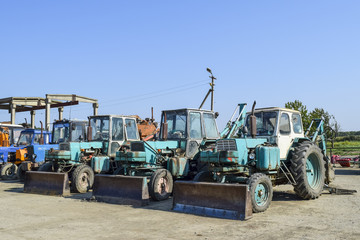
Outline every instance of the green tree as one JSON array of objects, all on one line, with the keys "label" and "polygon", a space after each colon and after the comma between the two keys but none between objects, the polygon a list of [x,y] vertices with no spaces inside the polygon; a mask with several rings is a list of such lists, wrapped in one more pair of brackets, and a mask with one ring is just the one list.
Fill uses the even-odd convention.
[{"label": "green tree", "polygon": [[305,130],[308,128],[310,124],[313,119],[322,119],[324,122],[324,126],[327,136],[332,136],[334,131],[336,135],[340,130],[340,124],[336,121],[335,117],[328,112],[326,111],[322,108],[315,108],[312,112],[308,112],[307,108],[301,101],[297,100],[293,101],[295,102],[287,102],[285,105],[286,108],[291,109],[297,110],[301,112],[303,124]]}]

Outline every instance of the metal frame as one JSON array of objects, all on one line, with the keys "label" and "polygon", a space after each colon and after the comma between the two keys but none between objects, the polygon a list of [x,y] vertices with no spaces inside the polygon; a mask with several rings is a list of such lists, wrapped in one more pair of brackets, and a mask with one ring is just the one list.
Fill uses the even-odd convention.
[{"label": "metal frame", "polygon": [[98,104],[98,100],[90,98],[74,95],[76,94],[46,94],[46,98],[36,97],[14,97],[4,98],[0,99],[0,110],[8,110],[11,115],[11,124],[15,124],[15,118],[16,112],[23,112],[30,111],[31,115],[31,128],[35,128],[35,111],[45,109],[46,114],[45,121],[45,129],[49,131],[50,129],[50,108],[58,108],[59,116],[59,120],[62,120],[63,116],[63,108],[66,106],[70,106],[79,104],[79,102],[89,103],[93,103],[93,115],[97,115],[99,105]]}]

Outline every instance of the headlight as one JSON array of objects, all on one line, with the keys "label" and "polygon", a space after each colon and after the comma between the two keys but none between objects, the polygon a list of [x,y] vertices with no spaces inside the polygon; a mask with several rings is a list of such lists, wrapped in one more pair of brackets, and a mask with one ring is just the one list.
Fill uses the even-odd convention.
[{"label": "headlight", "polygon": [[254,160],[255,158],[255,153],[251,152],[249,155],[249,160]]}]

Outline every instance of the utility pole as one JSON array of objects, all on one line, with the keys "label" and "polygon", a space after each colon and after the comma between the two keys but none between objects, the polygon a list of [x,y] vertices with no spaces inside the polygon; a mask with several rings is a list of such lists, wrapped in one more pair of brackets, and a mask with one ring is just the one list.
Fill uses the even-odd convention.
[{"label": "utility pole", "polygon": [[199,108],[200,109],[201,109],[206,100],[210,93],[211,93],[211,111],[213,111],[214,105],[214,80],[216,80],[216,78],[214,77],[210,68],[207,68],[207,71],[212,75],[208,77],[211,78],[211,82],[210,85],[211,87],[205,97]]}]

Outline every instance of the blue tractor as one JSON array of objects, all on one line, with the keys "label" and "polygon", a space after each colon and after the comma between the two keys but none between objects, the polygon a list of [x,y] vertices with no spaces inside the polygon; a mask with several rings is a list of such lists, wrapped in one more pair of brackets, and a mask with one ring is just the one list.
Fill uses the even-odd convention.
[{"label": "blue tractor", "polygon": [[1,172],[1,176],[3,180],[15,179],[16,177],[18,165],[25,160],[26,147],[30,145],[34,145],[49,144],[51,138],[51,134],[50,132],[33,129],[24,129],[21,133],[18,139],[17,143],[9,147],[0,147],[0,164],[2,165]]},{"label": "blue tractor", "polygon": [[[129,148],[123,147],[116,155],[115,161],[118,167],[114,174],[124,176],[129,176],[129,178],[124,177],[114,178],[106,176],[98,176],[97,178],[100,182],[105,179],[109,179],[113,180],[112,184],[102,184],[97,187],[95,183],[93,192],[98,199],[103,198],[102,193],[113,198],[130,197],[140,191],[141,184],[136,186],[137,177],[145,177],[148,181],[148,194],[155,200],[166,200],[172,192],[174,179],[192,179],[199,170],[198,160],[197,159],[202,148],[210,147],[220,137],[215,120],[216,114],[212,111],[196,109],[180,109],[163,111],[161,120],[160,135],[158,139],[154,141],[135,141],[131,143]],[[126,196],[122,195],[131,183],[132,176],[134,179],[134,186]],[[111,190],[116,184],[117,188],[113,191]],[[105,188],[109,187],[109,191],[100,188]],[[130,179],[128,182],[123,179]]]},{"label": "blue tractor", "polygon": [[[282,184],[292,184],[297,195],[304,199],[316,199],[321,195],[324,185],[334,180],[334,172],[329,160],[326,156],[325,134],[322,120],[314,120],[311,127],[305,132],[303,128],[300,113],[294,110],[281,108],[266,108],[254,110],[255,102],[252,111],[247,115],[245,110],[246,104],[238,104],[239,116],[233,121],[236,109],[225,130],[221,133],[222,139],[217,140],[215,148],[202,151],[199,158],[200,163],[208,165],[206,171],[201,171],[195,176],[194,181],[189,183],[179,182],[174,191],[174,210],[181,212],[219,216],[224,216],[228,218],[245,219],[253,212],[263,212],[269,207],[273,194],[273,187]],[[218,193],[222,193],[218,198],[212,197]],[[196,201],[200,199],[205,201]]]},{"label": "blue tractor", "polygon": [[59,148],[59,144],[69,142],[80,142],[86,140],[86,131],[87,121],[75,120],[68,120],[67,119],[55,121],[53,124],[52,137],[48,144],[46,139],[44,144],[31,144],[26,147],[27,152],[26,154],[26,158],[19,166],[17,171],[17,175],[19,179],[23,181],[25,177],[25,172],[30,170],[34,171],[38,169],[44,163],[45,159],[45,152],[51,150],[56,150]]}]

